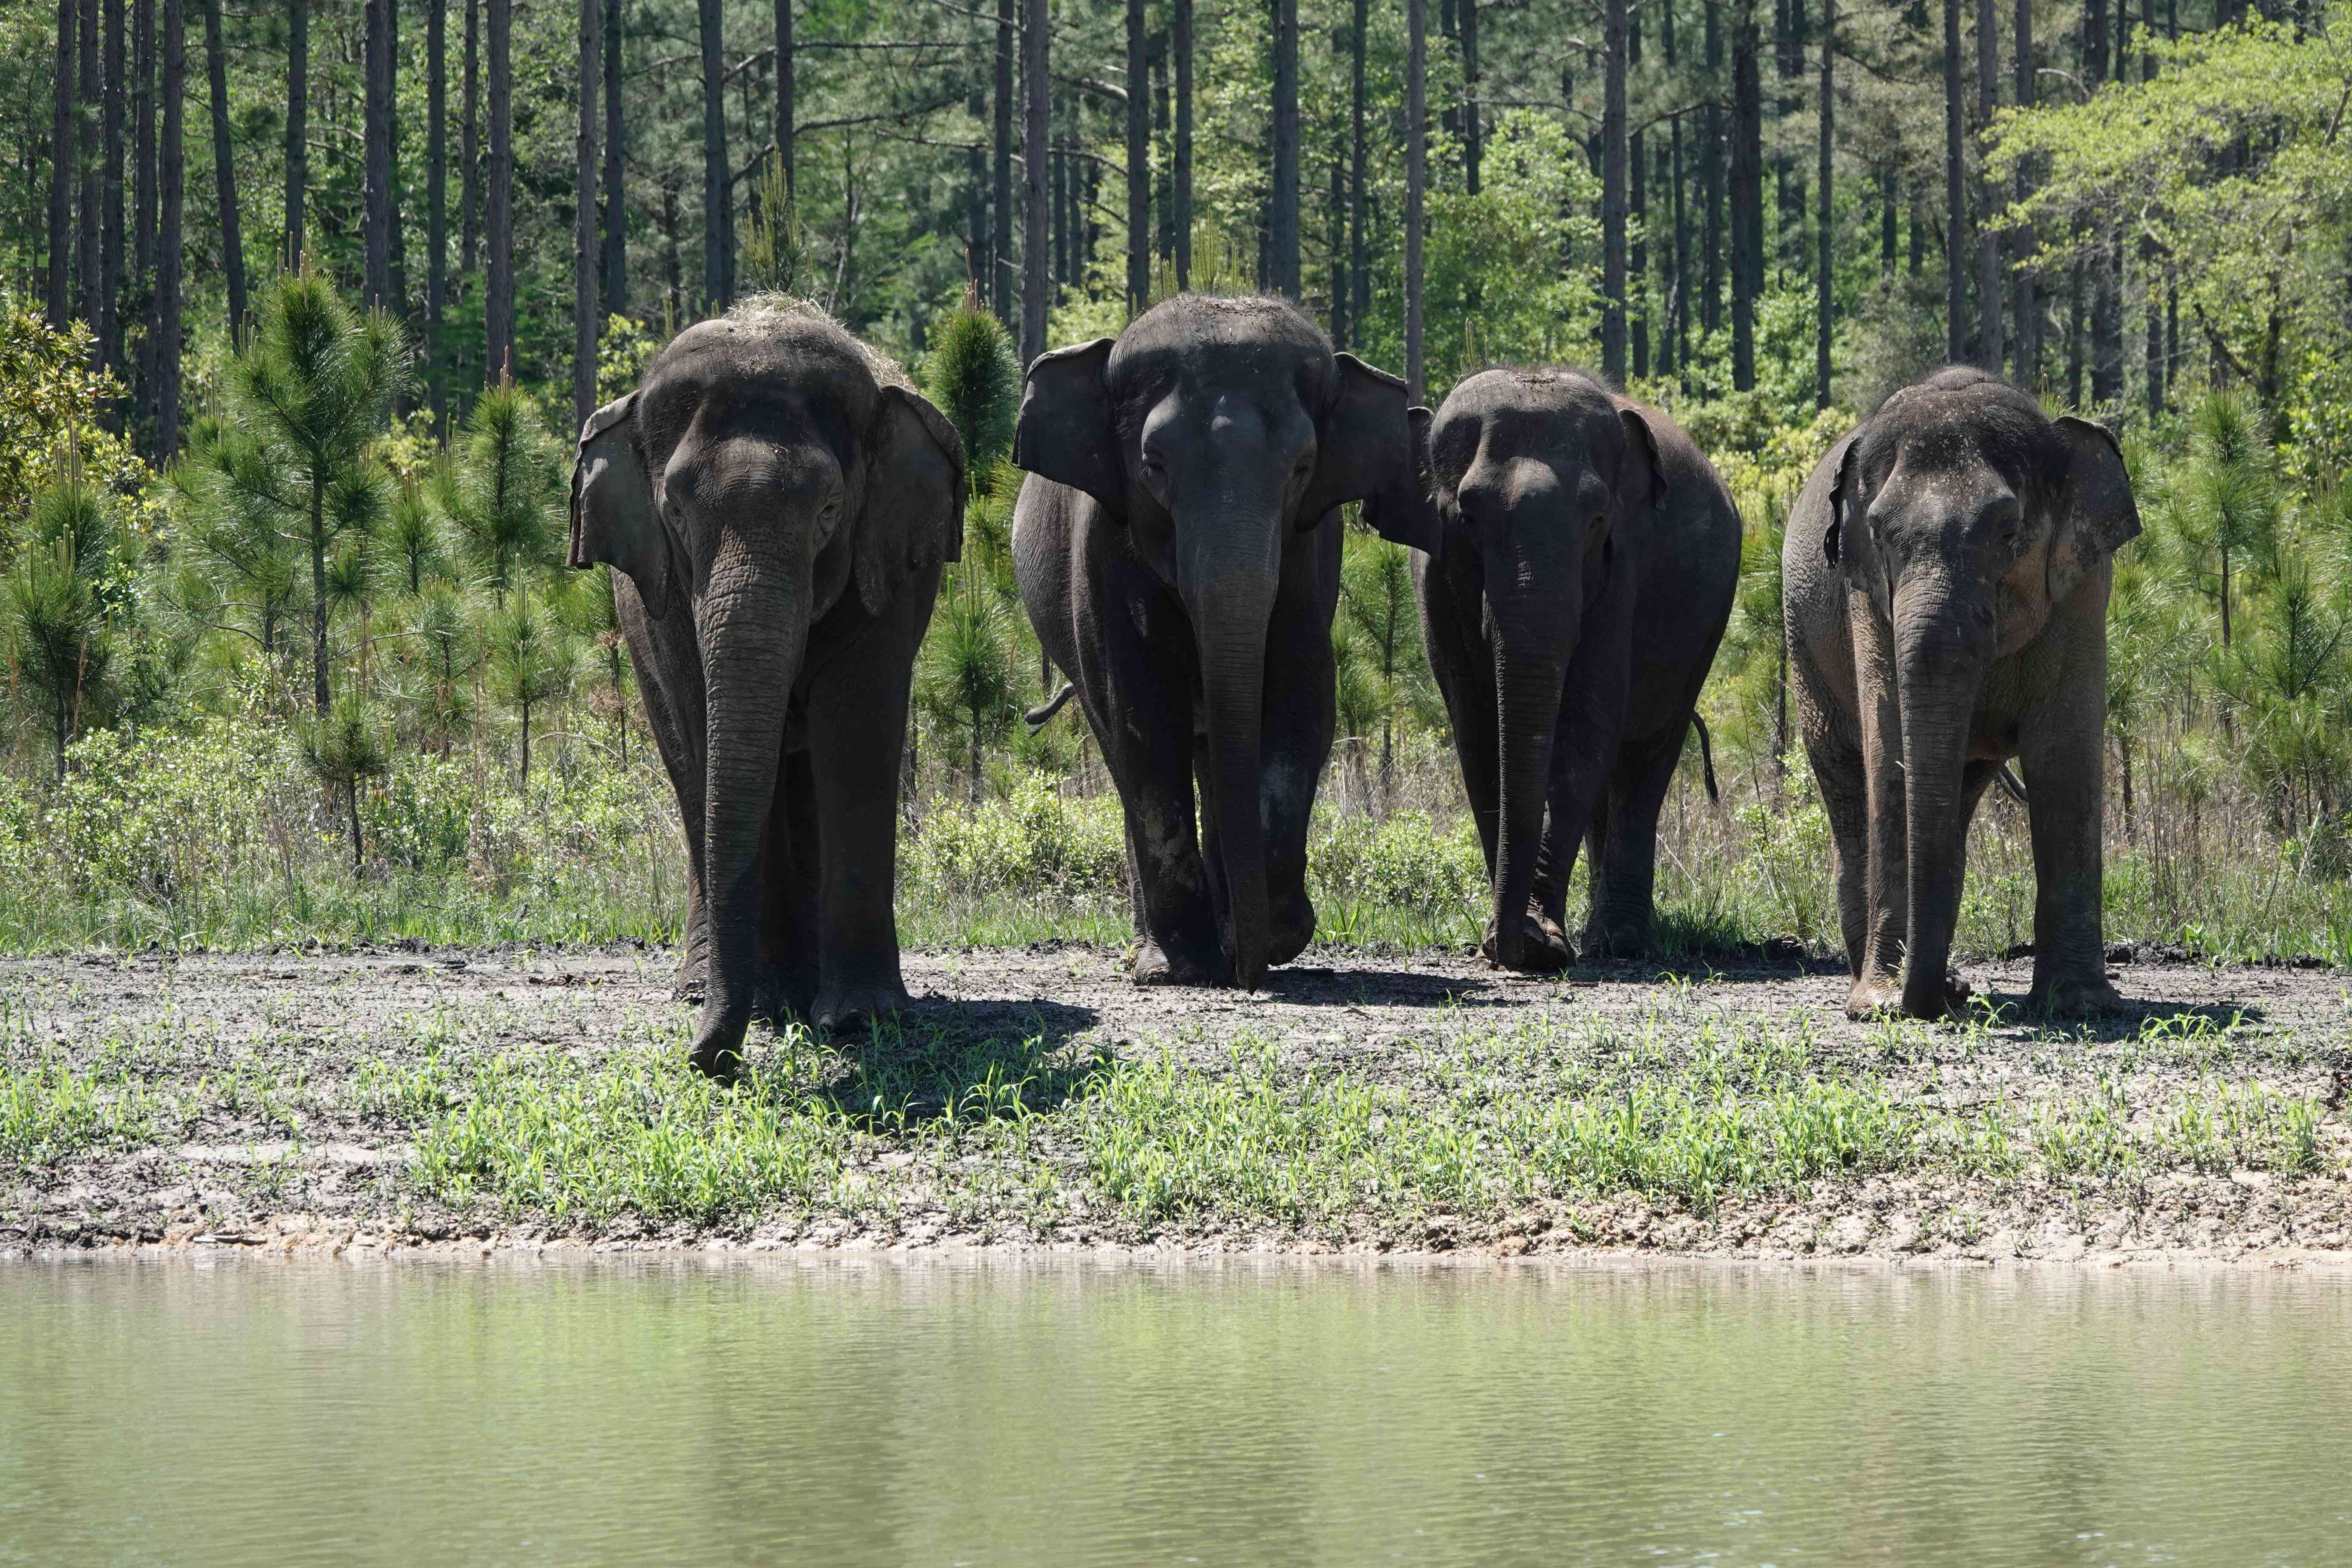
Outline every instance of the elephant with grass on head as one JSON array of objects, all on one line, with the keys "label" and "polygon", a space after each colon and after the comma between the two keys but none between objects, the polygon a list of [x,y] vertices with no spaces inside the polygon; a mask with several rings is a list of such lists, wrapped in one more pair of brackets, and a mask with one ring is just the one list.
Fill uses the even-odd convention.
[{"label": "elephant with grass on head", "polygon": [[1428,468],[1444,532],[1441,548],[1415,563],[1426,647],[1451,720],[1466,792],[1485,851],[1494,903],[1482,950],[1494,964],[1526,973],[1558,971],[1574,958],[1564,931],[1565,892],[1580,843],[1590,843],[1591,911],[1581,940],[1586,957],[1643,955],[1652,945],[1656,820],[1696,716],[1696,702],[1727,622],[1740,566],[1741,524],[1725,484],[1679,426],[1579,370],[1489,369],[1456,385],[1428,425]]},{"label": "elephant with grass on head", "polygon": [[904,1005],[894,901],[896,820],[911,668],[936,597],[942,563],[960,555],[963,484],[960,443],[950,425],[883,360],[809,306],[765,296],[684,331],[653,361],[637,390],[595,412],[583,428],[573,482],[571,564],[607,564],[648,718],[684,817],[689,874],[682,980],[703,976],[707,995],[691,1057],[704,1072],[732,1076],[750,1017],[780,1005],[824,1026],[847,1026]]},{"label": "elephant with grass on head", "polygon": [[1030,367],[1015,438],[1015,461],[1029,472],[1016,500],[1013,544],[1020,591],[1046,654],[1071,676],[1122,800],[1140,942],[1133,973],[1138,984],[1257,985],[1266,967],[1294,959],[1312,937],[1316,918],[1306,889],[1306,838],[1314,794],[1335,733],[1335,669],[1329,637],[1339,593],[1342,503],[1362,500],[1371,526],[1407,543],[1430,546],[1433,521],[1415,478],[1403,383],[1338,353],[1303,312],[1281,300],[1180,295],[1144,311],[1119,336],[1043,355]]},{"label": "elephant with grass on head", "polygon": [[1783,607],[1798,717],[1832,830],[1840,914],[1853,976],[1847,1012],[1937,1018],[1957,1010],[1969,993],[1947,970],[1961,896],[1967,832],[1977,803],[2011,757],[2022,763],[2037,887],[2031,1005],[2055,1013],[2095,1013],[2120,1002],[2105,972],[2102,920],[2103,760],[2106,692],[2105,618],[2115,552],[2140,531],[2120,447],[2104,426],[2071,416],[2050,420],[2032,397],[1980,370],[1953,366],[1895,394],[1816,467],[1790,517],[1783,542]]}]

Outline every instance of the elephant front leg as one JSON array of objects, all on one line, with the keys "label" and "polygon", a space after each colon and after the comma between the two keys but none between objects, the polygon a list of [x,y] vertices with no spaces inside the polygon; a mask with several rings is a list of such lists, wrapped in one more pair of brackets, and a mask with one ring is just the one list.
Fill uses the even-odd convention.
[{"label": "elephant front leg", "polygon": [[[1270,629],[1266,653],[1266,699],[1261,731],[1261,793],[1270,910],[1268,963],[1287,964],[1307,947],[1317,930],[1317,915],[1307,887],[1308,836],[1318,785],[1330,755],[1336,731],[1336,669],[1329,639],[1334,605],[1318,589],[1311,551],[1298,548],[1288,564]],[[1328,579],[1337,580],[1339,529],[1335,521],[1323,525],[1331,537],[1306,542],[1328,556]]]},{"label": "elephant front leg", "polygon": [[1903,1010],[1903,963],[1908,919],[1908,846],[1903,752],[1890,628],[1879,621],[1866,595],[1848,591],[1849,623],[1856,663],[1866,848],[1864,875],[1866,923],[1847,1005],[1848,1016],[1858,1019]]},{"label": "elephant front leg", "polygon": [[2074,1017],[2117,1010],[2125,1001],[2105,975],[2103,923],[2103,766],[2105,674],[2084,684],[2098,700],[2079,700],[2058,705],[2068,711],[2037,716],[2020,737],[2037,885],[2033,977],[2027,1005],[2033,1010]]},{"label": "elephant front leg", "polygon": [[1139,943],[1131,973],[1136,984],[1205,986],[1230,984],[1231,968],[1224,951],[1194,812],[1195,732],[1181,658],[1191,652],[1137,647],[1113,649],[1106,659],[1087,659],[1080,679],[1087,684],[1089,719],[1095,721],[1108,770],[1121,799]]},{"label": "elephant front leg", "polygon": [[[809,1016],[821,1026],[835,1029],[857,1026],[907,1006],[895,917],[895,879],[898,796],[913,657],[923,623],[895,602],[887,617],[828,658],[811,691],[808,709],[809,768],[815,815],[817,984]],[[927,615],[934,594],[919,583],[900,592]]]}]

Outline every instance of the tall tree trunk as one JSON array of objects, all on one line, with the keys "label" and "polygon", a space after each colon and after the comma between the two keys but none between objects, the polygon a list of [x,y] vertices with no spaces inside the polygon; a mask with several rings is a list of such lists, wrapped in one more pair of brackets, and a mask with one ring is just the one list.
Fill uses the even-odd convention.
[{"label": "tall tree trunk", "polygon": [[384,72],[385,97],[392,107],[387,142],[386,221],[387,271],[390,309],[404,322],[409,318],[406,265],[402,204],[401,144],[404,126],[397,111],[399,101],[397,78],[399,61],[398,20],[400,0],[383,0],[388,45]]},{"label": "tall tree trunk", "polygon": [[1159,262],[1172,267],[1175,243],[1171,153],[1172,128],[1168,33],[1163,26],[1151,39],[1152,110],[1154,233],[1154,254]]},{"label": "tall tree trunk", "polygon": [[1175,265],[1179,289],[1189,288],[1192,253],[1193,102],[1192,98],[1193,37],[1192,0],[1173,0],[1171,25],[1175,97],[1172,157],[1175,218]]},{"label": "tall tree trunk", "polygon": [[[120,374],[124,364],[124,330],[121,316],[122,289],[126,277],[124,185],[127,53],[127,30],[124,0],[104,0],[103,184],[100,315],[102,361]],[[120,412],[109,409],[109,424],[120,427]]]},{"label": "tall tree trunk", "polygon": [[447,0],[427,0],[426,82],[427,86],[426,275],[425,345],[429,407],[436,429],[446,429],[448,384],[443,337],[447,300],[446,233],[446,25]]},{"label": "tall tree trunk", "polygon": [[1150,288],[1150,148],[1149,58],[1144,0],[1126,0],[1126,131],[1128,244],[1127,250],[1127,291],[1130,313],[1139,313],[1148,300]]},{"label": "tall tree trunk", "polygon": [[1350,317],[1359,338],[1362,336],[1369,306],[1369,253],[1366,228],[1368,146],[1366,108],[1369,0],[1353,0],[1349,43],[1350,69],[1349,266]]},{"label": "tall tree trunk", "polygon": [[1739,392],[1754,388],[1756,305],[1763,283],[1763,182],[1761,130],[1760,37],[1754,0],[1741,0],[1735,15],[1732,44],[1733,115],[1729,207],[1732,223],[1732,310],[1734,387]]},{"label": "tall tree trunk", "polygon": [[153,0],[131,0],[130,42],[131,59],[129,85],[132,180],[131,222],[132,237],[125,270],[131,300],[143,300],[139,348],[135,362],[134,384],[136,403],[148,422],[154,420],[154,361],[157,327],[154,270],[156,266],[158,179],[156,132],[156,20]]},{"label": "tall tree trunk", "polygon": [[391,16],[394,0],[365,0],[363,149],[363,301],[369,308],[391,308],[390,262],[391,149],[393,114],[391,54],[393,46]]},{"label": "tall tree trunk", "polygon": [[1336,152],[1328,160],[1328,191],[1327,204],[1327,251],[1328,268],[1328,313],[1330,335],[1334,350],[1345,350],[1349,346],[1348,312],[1349,278],[1346,218],[1346,163]]},{"label": "tall tree trunk", "polygon": [[[52,329],[62,332],[72,321],[72,255],[73,201],[78,165],[77,42],[78,0],[58,0],[47,235],[47,317]],[[220,0],[207,0],[215,8]]]},{"label": "tall tree trunk", "polygon": [[774,138],[788,193],[796,190],[795,142],[796,139],[795,109],[796,68],[793,31],[793,0],[774,0],[775,78]]},{"label": "tall tree trunk", "polygon": [[1622,385],[1627,369],[1626,281],[1627,278],[1627,74],[1626,0],[1603,0],[1602,16],[1604,91],[1601,129],[1602,149],[1603,307],[1601,346],[1603,374],[1612,384]]},{"label": "tall tree trunk", "polygon": [[1426,175],[1426,0],[1407,0],[1408,49],[1406,114],[1405,226],[1403,244],[1403,349],[1409,401],[1419,405],[1424,401],[1426,386],[1423,356],[1423,264],[1424,189]]},{"label": "tall tree trunk", "polygon": [[1024,0],[1022,39],[1024,135],[1023,277],[1021,320],[1022,361],[1025,365],[1046,350],[1049,295],[1045,183],[1050,100],[1050,15],[1047,0]]},{"label": "tall tree trunk", "polygon": [[1270,284],[1275,291],[1295,300],[1301,295],[1300,228],[1300,140],[1297,0],[1274,0],[1272,112],[1272,184],[1269,202]]},{"label": "tall tree trunk", "polygon": [[183,0],[163,0],[162,80],[163,117],[160,148],[160,220],[156,256],[152,403],[156,422],[156,451],[161,461],[168,462],[176,453],[179,437],[182,320],[184,154],[185,38]]},{"label": "tall tree trunk", "polygon": [[[2042,353],[2042,304],[2036,275],[2029,268],[2021,268],[2014,277],[2012,315],[2016,332],[2013,353],[2014,379],[2019,385],[2032,392],[2039,387]],[[2013,84],[2017,106],[2022,110],[2034,106],[2036,85],[2032,26],[2033,0],[2016,0],[2014,10]],[[2015,198],[2021,205],[2032,192],[2030,161],[2021,161],[2015,174]],[[2021,247],[2031,250],[2030,237],[2020,241]]]},{"label": "tall tree trunk", "polygon": [[1672,273],[1668,293],[1666,329],[1661,350],[1660,374],[1683,374],[1687,393],[1691,250],[1685,190],[1687,174],[1682,111],[1676,110],[1670,119],[1670,179],[1673,234]]},{"label": "tall tree trunk", "polygon": [[729,302],[728,232],[731,220],[731,183],[727,144],[724,93],[726,81],[723,45],[723,7],[719,0],[697,0],[703,94],[704,310],[710,313],[721,312]]},{"label": "tall tree trunk", "polygon": [[102,234],[102,79],[100,66],[100,0],[82,0],[78,30],[79,88],[78,163],[79,173],[79,315],[93,328],[93,368],[104,366],[103,310],[104,258]]},{"label": "tall tree trunk", "polygon": [[1481,192],[1483,153],[1483,132],[1480,90],[1481,77],[1479,60],[1477,0],[1456,0],[1464,76],[1463,143],[1465,192],[1474,196]]},{"label": "tall tree trunk", "polygon": [[1725,218],[1725,125],[1722,109],[1723,35],[1720,0],[1706,0],[1704,7],[1706,81],[1708,95],[1703,106],[1701,170],[1703,213],[1703,278],[1700,300],[1702,329],[1710,334],[1719,331],[1723,321]]},{"label": "tall tree trunk", "polygon": [[[2095,232],[2088,262],[2090,397],[2094,405],[2107,405],[2122,395],[2122,326],[2118,273],[2120,269],[2120,230],[2109,220],[2095,226],[2107,232]],[[2083,10],[2083,80],[2086,90],[2095,92],[2110,79],[2109,16],[2105,0],[2084,0]]]},{"label": "tall tree trunk", "polygon": [[[578,0],[578,110],[575,148],[575,238],[573,396],[575,426],[583,425],[597,405],[597,365],[600,331],[599,249],[596,208],[600,120],[598,95],[603,62],[601,28],[604,0]],[[779,0],[780,10],[786,7],[789,0]]]},{"label": "tall tree trunk", "polygon": [[281,258],[288,271],[300,269],[305,241],[308,148],[307,136],[309,42],[308,0],[288,0],[288,87],[285,153],[285,221]]},{"label": "tall tree trunk", "polygon": [[[1990,181],[1979,178],[1978,194],[1980,225],[1978,239],[1978,273],[1979,331],[1979,363],[1998,376],[2005,358],[2001,240],[1990,221],[1996,195]],[[1995,0],[1977,0],[1978,102],[1979,130],[1989,130],[1998,108],[1998,29]]]},{"label": "tall tree trunk", "polygon": [[1816,323],[1815,344],[1815,393],[1817,409],[1829,408],[1832,399],[1832,358],[1833,319],[1833,146],[1835,33],[1835,0],[1822,0],[1820,85],[1818,108]]},{"label": "tall tree trunk", "polygon": [[1016,0],[998,0],[993,112],[993,202],[991,253],[985,287],[1000,321],[1009,329],[1017,327],[1018,318],[1013,268],[1013,149],[1014,106],[1014,63],[1017,26]]},{"label": "tall tree trunk", "polygon": [[486,186],[487,282],[485,310],[487,331],[486,378],[491,385],[511,378],[514,367],[515,327],[515,288],[512,216],[512,143],[510,43],[511,0],[488,0],[487,74],[488,151]]},{"label": "tall tree trunk", "polygon": [[1629,226],[1628,319],[1632,374],[1639,380],[1650,374],[1650,309],[1648,223],[1648,145],[1644,132],[1634,129],[1628,136],[1628,221]]},{"label": "tall tree trunk", "polygon": [[483,205],[479,100],[479,12],[481,0],[466,0],[465,32],[463,47],[459,156],[461,168],[459,270],[461,277],[470,278],[478,267]]},{"label": "tall tree trunk", "polygon": [[[625,313],[630,306],[627,259],[627,214],[625,167],[625,125],[623,87],[623,15],[621,0],[607,0],[604,21],[604,51],[605,127],[604,155],[604,307],[608,313]],[[789,86],[788,70],[779,79]]]},{"label": "tall tree trunk", "polygon": [[212,142],[215,178],[215,201],[221,230],[221,257],[232,342],[242,342],[247,313],[247,283],[236,183],[221,0],[204,0]]},{"label": "tall tree trunk", "polygon": [[1963,100],[1959,0],[1943,0],[1943,79],[1944,82],[1946,224],[1945,227],[1947,362],[1957,363],[1966,359],[1966,321],[1967,213],[1963,178]]}]

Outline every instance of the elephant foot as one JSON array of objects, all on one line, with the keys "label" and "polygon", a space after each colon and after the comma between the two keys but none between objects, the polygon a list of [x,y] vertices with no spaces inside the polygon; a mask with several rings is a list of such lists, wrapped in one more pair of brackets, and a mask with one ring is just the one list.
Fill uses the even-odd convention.
[{"label": "elephant foot", "polygon": [[741,1047],[745,1030],[741,1024],[730,1026],[724,1024],[699,1031],[690,1049],[689,1061],[695,1070],[722,1085],[732,1085],[740,1081],[744,1066]]},{"label": "elephant foot", "polygon": [[1294,961],[1311,942],[1317,927],[1316,914],[1311,901],[1302,888],[1296,895],[1276,898],[1272,910],[1267,959],[1269,966],[1286,964]]},{"label": "elephant foot", "polygon": [[1162,986],[1209,987],[1231,984],[1231,972],[1221,952],[1213,960],[1186,952],[1180,947],[1171,952],[1156,940],[1147,940],[1137,953],[1131,973],[1132,984],[1141,987]]},{"label": "elephant foot", "polygon": [[1906,1016],[1929,1022],[1964,1016],[1973,988],[1956,973],[1948,973],[1940,989],[1923,998],[1906,996],[1903,980],[1893,975],[1867,974],[1852,983],[1846,1011],[1850,1019],[1860,1021],[1874,1018]]},{"label": "elephant foot", "polygon": [[1653,947],[1651,932],[1647,925],[1622,922],[1604,926],[1589,924],[1582,936],[1582,951],[1587,962],[1595,963],[1606,960],[1633,960],[1648,956]]},{"label": "elephant foot", "polygon": [[2095,979],[2037,982],[2028,994],[2027,1010],[2051,1016],[2085,1017],[2122,1011],[2128,1005],[2119,992],[2102,975]]},{"label": "elephant foot", "polygon": [[1491,916],[1481,942],[1481,955],[1493,966],[1524,973],[1543,974],[1558,973],[1570,966],[1576,959],[1559,923],[1538,910],[1531,908],[1523,915],[1518,952],[1510,958],[1499,954],[1498,926]]},{"label": "elephant foot", "polygon": [[902,985],[892,980],[866,984],[846,985],[820,992],[807,1015],[818,1027],[835,1032],[861,1030],[911,1006],[911,1000]]}]

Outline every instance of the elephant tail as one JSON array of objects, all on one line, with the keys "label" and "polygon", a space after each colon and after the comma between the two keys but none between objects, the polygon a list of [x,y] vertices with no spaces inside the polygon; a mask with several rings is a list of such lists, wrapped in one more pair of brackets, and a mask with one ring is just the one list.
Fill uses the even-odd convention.
[{"label": "elephant tail", "polygon": [[2004,791],[2021,805],[2029,805],[2027,791],[2009,764],[2003,763],[1997,773],[1997,780]]},{"label": "elephant tail", "polygon": [[1033,731],[1043,726],[1057,714],[1077,690],[1074,683],[1066,681],[1056,694],[1045,703],[1024,713],[1024,721]]},{"label": "elephant tail", "polygon": [[1696,731],[1701,749],[1705,784],[1711,804],[1720,805],[1720,795],[1712,759],[1710,736],[1703,719],[1695,710],[1690,719]]}]

